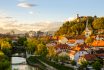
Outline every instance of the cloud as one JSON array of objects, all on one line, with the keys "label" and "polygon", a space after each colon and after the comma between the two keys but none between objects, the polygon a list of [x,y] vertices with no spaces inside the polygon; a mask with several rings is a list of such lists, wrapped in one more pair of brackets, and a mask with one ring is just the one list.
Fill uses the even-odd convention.
[{"label": "cloud", "polygon": [[[3,19],[0,19],[0,26],[1,30],[0,28],[0,33],[3,32],[8,32],[15,29],[15,31],[19,32],[20,31],[31,31],[32,30],[37,31],[41,30],[42,31],[54,31],[58,29],[62,24],[62,22],[56,22],[44,21],[35,23],[35,20],[34,23],[30,21],[31,22],[23,22],[16,20],[12,17],[7,15],[2,15],[2,13],[0,13],[1,14],[0,17]],[[30,25],[30,23],[31,23],[31,24]]]},{"label": "cloud", "polygon": [[34,12],[32,11],[29,12],[30,15],[34,15]]},{"label": "cloud", "polygon": [[16,5],[23,8],[31,8],[37,5],[34,4],[26,3],[27,2],[22,2]]}]

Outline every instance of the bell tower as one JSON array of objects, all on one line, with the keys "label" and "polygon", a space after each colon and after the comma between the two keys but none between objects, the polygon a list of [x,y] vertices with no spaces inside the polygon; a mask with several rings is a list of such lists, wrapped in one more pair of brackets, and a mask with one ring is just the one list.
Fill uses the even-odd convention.
[{"label": "bell tower", "polygon": [[85,31],[85,37],[89,37],[91,34],[91,30],[89,30],[88,25],[88,18],[87,18]]}]

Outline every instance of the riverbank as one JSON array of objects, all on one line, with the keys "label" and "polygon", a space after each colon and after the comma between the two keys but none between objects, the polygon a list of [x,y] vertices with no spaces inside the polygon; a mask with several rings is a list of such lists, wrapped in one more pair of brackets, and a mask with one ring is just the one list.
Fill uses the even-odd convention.
[{"label": "riverbank", "polygon": [[38,60],[36,59],[38,58],[36,58],[32,56],[26,59],[28,65],[39,68],[39,70],[47,70],[45,65],[43,64]]},{"label": "riverbank", "polygon": [[[42,57],[38,57],[32,56],[32,58],[34,58],[39,61],[46,66],[48,65],[48,68],[51,68],[51,70],[53,69],[56,70],[75,70],[73,68],[66,66],[53,62],[49,61],[46,59]],[[46,69],[45,68],[45,70],[46,70]]]}]

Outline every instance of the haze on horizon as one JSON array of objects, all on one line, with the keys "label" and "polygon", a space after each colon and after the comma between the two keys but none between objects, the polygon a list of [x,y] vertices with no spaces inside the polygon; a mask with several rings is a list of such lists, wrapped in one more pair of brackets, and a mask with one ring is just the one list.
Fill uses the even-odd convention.
[{"label": "haze on horizon", "polygon": [[103,5],[104,7],[104,1],[102,0],[98,1],[100,0],[1,0],[0,3],[0,33],[3,32],[8,31],[13,29],[17,30],[15,29],[22,31],[28,31],[32,30],[36,31],[40,30],[47,31],[56,30],[61,26],[64,21],[69,20],[76,17],[76,14],[79,14],[83,16],[83,15],[92,16],[96,15],[99,16],[104,16],[103,11],[104,13]]}]

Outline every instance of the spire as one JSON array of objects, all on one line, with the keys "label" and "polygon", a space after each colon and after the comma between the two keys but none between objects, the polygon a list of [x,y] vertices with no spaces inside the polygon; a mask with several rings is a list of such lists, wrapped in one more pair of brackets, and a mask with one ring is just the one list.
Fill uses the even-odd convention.
[{"label": "spire", "polygon": [[86,31],[90,30],[88,28],[88,19],[87,17],[86,26]]},{"label": "spire", "polygon": [[91,32],[88,28],[88,16],[87,18],[85,31],[85,36],[88,37],[91,35]]}]

